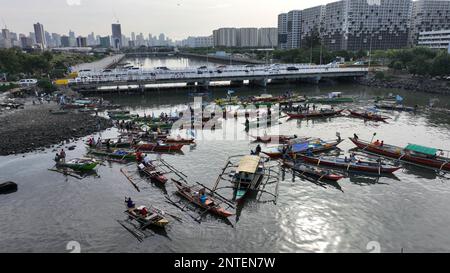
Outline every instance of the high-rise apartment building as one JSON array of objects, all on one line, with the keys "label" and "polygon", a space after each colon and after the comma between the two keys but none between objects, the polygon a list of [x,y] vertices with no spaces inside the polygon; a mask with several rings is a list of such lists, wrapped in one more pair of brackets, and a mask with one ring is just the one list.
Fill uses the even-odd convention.
[{"label": "high-rise apartment building", "polygon": [[278,29],[276,28],[261,28],[259,29],[258,30],[258,47],[265,48],[273,48],[277,47],[278,41]]},{"label": "high-rise apartment building", "polygon": [[100,43],[100,47],[105,48],[110,48],[111,46],[111,40],[110,36],[106,36],[104,37],[100,37],[99,40]]},{"label": "high-rise apartment building", "polygon": [[238,45],[238,34],[237,36],[238,30],[235,28],[221,28],[213,31],[214,42],[214,46],[217,47],[237,47]]},{"label": "high-rise apartment building", "polygon": [[294,10],[289,12],[288,11],[287,18],[287,48],[290,49],[295,48],[299,48],[301,45],[301,25],[302,15],[301,10]]},{"label": "high-rise apartment building", "polygon": [[306,40],[313,35],[316,34],[320,35],[323,30],[323,25],[325,13],[326,9],[325,6],[319,6],[310,8],[302,10],[301,21],[301,44],[305,46]]},{"label": "high-rise apartment building", "polygon": [[283,49],[287,49],[288,26],[288,15],[287,13],[283,13],[278,16],[278,48]]},{"label": "high-rise apartment building", "polygon": [[412,6],[411,25],[410,24],[409,40],[408,42],[411,47],[417,45],[420,32],[425,32],[446,30],[450,30],[450,0],[420,0],[413,2]]},{"label": "high-rise apartment building", "polygon": [[247,48],[258,47],[258,29],[256,28],[239,28],[237,32],[238,37],[237,42],[237,46],[240,47]]}]

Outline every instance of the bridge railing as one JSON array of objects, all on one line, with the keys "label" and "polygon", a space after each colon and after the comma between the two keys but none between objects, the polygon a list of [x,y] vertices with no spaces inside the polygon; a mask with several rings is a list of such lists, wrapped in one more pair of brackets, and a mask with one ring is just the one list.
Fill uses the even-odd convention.
[{"label": "bridge railing", "polygon": [[284,65],[282,66],[255,66],[251,67],[245,66],[231,66],[222,68],[188,69],[166,70],[137,70],[133,71],[121,70],[113,70],[110,72],[86,72],[80,73],[80,77],[71,83],[80,84],[118,82],[137,82],[142,81],[153,82],[173,80],[178,81],[197,81],[201,80],[206,81],[211,79],[218,80],[228,80],[234,78],[272,77],[291,76],[309,74],[347,73],[360,73],[367,72],[368,68],[358,67],[344,68],[325,66],[327,65],[317,66],[297,66],[296,69],[292,69],[293,66]]}]

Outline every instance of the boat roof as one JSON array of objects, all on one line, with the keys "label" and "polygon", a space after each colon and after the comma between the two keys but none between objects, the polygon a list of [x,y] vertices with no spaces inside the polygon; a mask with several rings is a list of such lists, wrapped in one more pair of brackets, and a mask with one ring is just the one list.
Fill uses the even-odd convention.
[{"label": "boat roof", "polygon": [[240,162],[237,171],[238,173],[242,172],[251,173],[256,173],[260,161],[260,157],[258,156],[253,156],[249,155],[243,157]]},{"label": "boat roof", "polygon": [[438,151],[438,149],[434,148],[432,148],[415,144],[409,144],[405,149],[407,150],[416,152],[428,155],[433,155],[434,157]]}]

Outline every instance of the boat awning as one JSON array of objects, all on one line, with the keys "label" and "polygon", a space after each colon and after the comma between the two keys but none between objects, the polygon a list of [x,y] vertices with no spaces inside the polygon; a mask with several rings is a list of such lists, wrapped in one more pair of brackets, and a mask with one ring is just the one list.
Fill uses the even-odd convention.
[{"label": "boat awning", "polygon": [[260,157],[258,156],[244,156],[241,160],[238,167],[237,172],[239,173],[243,172],[250,173],[256,173],[260,161]]},{"label": "boat awning", "polygon": [[414,144],[410,144],[404,149],[407,150],[412,151],[428,155],[430,155],[435,156],[438,151],[438,149],[434,148],[427,147],[419,145]]},{"label": "boat awning", "polygon": [[305,142],[303,143],[299,143],[292,145],[292,152],[296,153],[301,152],[308,150],[310,142],[309,144],[309,142]]}]

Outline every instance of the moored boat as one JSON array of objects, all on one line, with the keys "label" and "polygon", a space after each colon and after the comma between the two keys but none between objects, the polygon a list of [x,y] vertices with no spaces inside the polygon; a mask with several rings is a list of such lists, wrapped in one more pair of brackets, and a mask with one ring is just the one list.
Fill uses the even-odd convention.
[{"label": "moored boat", "polygon": [[344,176],[340,174],[338,174],[330,170],[326,170],[321,168],[308,165],[301,163],[296,163],[289,161],[285,161],[283,164],[285,167],[290,168],[294,171],[299,174],[319,180],[326,180],[336,182],[344,178]]},{"label": "moored boat", "polygon": [[368,120],[378,121],[387,122],[385,121],[391,117],[384,116],[367,111],[361,112],[363,111],[359,111],[349,110],[351,116]]},{"label": "moored boat", "polygon": [[141,224],[141,229],[144,229],[150,226],[161,227],[159,228],[164,228],[169,222],[165,217],[165,213],[159,209],[149,206],[142,206],[136,207],[132,207],[127,209],[124,213],[134,220]]},{"label": "moored boat", "polygon": [[339,144],[344,140],[340,139],[333,141],[324,141],[320,139],[310,139],[303,142],[297,143],[290,145],[283,145],[276,147],[269,148],[261,152],[273,159],[284,157],[282,156],[286,155],[292,157],[298,154],[316,153],[325,152],[331,150],[336,149]]},{"label": "moored boat", "polygon": [[259,187],[264,177],[264,168],[263,163],[261,157],[249,155],[242,157],[237,167],[235,174],[232,179],[232,182],[234,190],[234,199],[238,202],[245,198],[245,197],[249,191],[257,190]]},{"label": "moored boat", "polygon": [[444,151],[437,149],[414,144],[409,144],[407,147],[403,148],[397,146],[384,144],[376,144],[353,137],[355,138],[349,138],[356,146],[366,152],[380,155],[400,161],[417,165],[445,171],[450,171],[450,156],[444,157]]},{"label": "moored boat", "polygon": [[150,162],[146,165],[143,163],[138,164],[138,170],[149,178],[151,181],[156,182],[163,184],[165,184],[168,180],[168,179],[160,169],[156,166],[151,162]]},{"label": "moored boat", "polygon": [[348,158],[332,157],[314,157],[301,154],[297,157],[308,163],[322,166],[326,166],[343,169],[348,171],[352,171],[372,173],[385,174],[390,174],[402,168],[389,165],[382,164],[381,161],[379,162],[366,161]]},{"label": "moored boat", "polygon": [[294,139],[298,137],[297,136],[283,135],[266,135],[262,136],[249,136],[255,139],[253,142],[268,143],[278,143],[285,144]]},{"label": "moored boat", "polygon": [[317,97],[313,97],[306,100],[307,103],[313,103],[330,104],[347,103],[351,103],[355,101],[354,97],[344,96],[343,97],[342,92],[333,92],[328,94],[328,96]]},{"label": "moored boat", "polygon": [[219,216],[226,218],[234,215],[232,212],[228,211],[219,205],[221,202],[213,196],[211,192],[204,188],[199,185],[190,186],[178,180],[172,179],[177,187],[177,193],[184,198],[195,205]]},{"label": "moored boat", "polygon": [[390,110],[398,111],[413,112],[418,110],[418,107],[410,107],[402,105],[390,103],[385,103],[383,104],[375,104],[375,107],[379,109],[383,109]]},{"label": "moored boat", "polygon": [[296,113],[287,113],[288,117],[291,119],[304,119],[317,118],[321,118],[334,117],[339,115],[344,111],[342,110],[321,110],[319,111],[315,111]]},{"label": "moored boat", "polygon": [[57,166],[59,167],[63,167],[71,169],[77,171],[90,171],[96,168],[99,163],[99,162],[94,159],[74,159],[64,162],[57,162]]},{"label": "moored boat", "polygon": [[181,151],[184,145],[185,144],[158,143],[139,142],[134,148],[139,151],[156,152],[177,152]]},{"label": "moored boat", "polygon": [[101,149],[89,149],[89,153],[94,155],[111,158],[115,159],[126,160],[136,160],[137,156],[135,151],[131,151],[123,149],[105,149],[99,148]]}]

